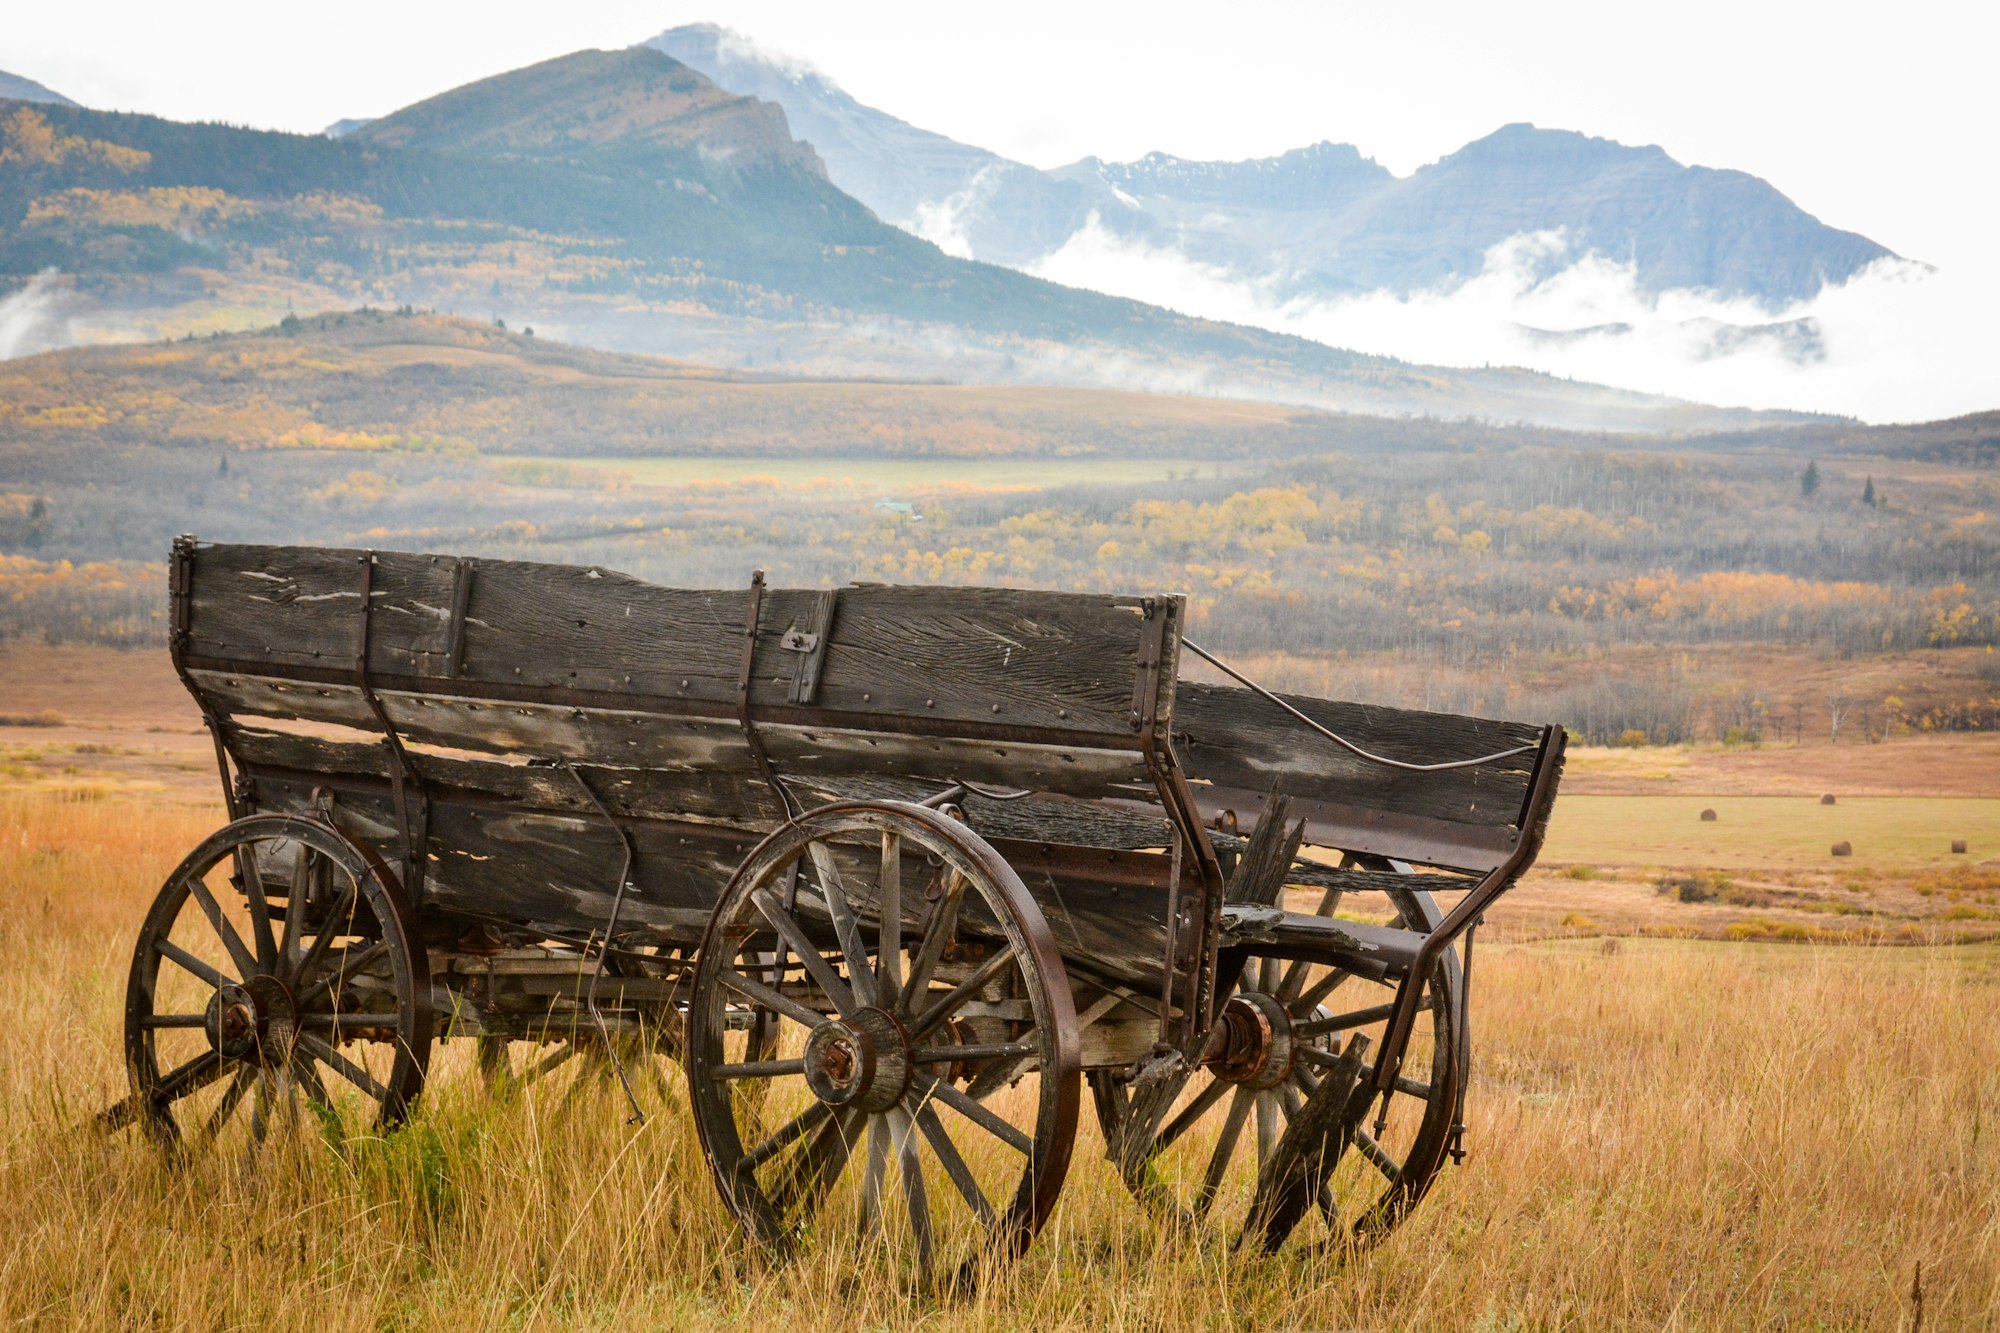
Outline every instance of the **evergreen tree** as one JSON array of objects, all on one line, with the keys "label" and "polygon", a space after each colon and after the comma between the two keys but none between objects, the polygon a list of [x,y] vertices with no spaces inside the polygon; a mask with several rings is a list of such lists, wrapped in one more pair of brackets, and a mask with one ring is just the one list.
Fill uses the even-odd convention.
[{"label": "evergreen tree", "polygon": [[1876,507],[1878,502],[1871,476],[1866,479],[1861,499],[1864,506],[1872,508]]},{"label": "evergreen tree", "polygon": [[1801,496],[1810,497],[1816,493],[1821,483],[1816,461],[1811,461],[1801,478]]}]

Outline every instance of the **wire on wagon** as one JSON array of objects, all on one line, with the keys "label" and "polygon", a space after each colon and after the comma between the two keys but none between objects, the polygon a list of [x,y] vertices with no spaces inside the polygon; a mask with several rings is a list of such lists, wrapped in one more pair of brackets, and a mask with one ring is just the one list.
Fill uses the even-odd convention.
[{"label": "wire on wagon", "polygon": [[1476,767],[1533,751],[1538,747],[1529,744],[1473,758],[1422,764],[1398,760],[1371,753],[1319,723],[1291,704],[1190,640],[1182,638],[1182,645],[1259,696],[1279,707],[1313,730],[1367,762],[1394,769],[1415,772],[1432,772]]}]

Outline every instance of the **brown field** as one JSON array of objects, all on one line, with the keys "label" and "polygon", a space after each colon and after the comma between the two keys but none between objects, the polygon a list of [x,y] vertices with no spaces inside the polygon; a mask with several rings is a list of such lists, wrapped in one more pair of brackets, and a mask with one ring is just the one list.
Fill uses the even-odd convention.
[{"label": "brown field", "polygon": [[[1195,1328],[1668,1329],[1994,1327],[2000,1314],[2000,1028],[2000,825],[1996,737],[1910,737],[1875,745],[1580,751],[1542,864],[1480,935],[1468,1158],[1395,1235],[1362,1254],[1291,1247],[1274,1259],[1244,1259],[1164,1229],[1125,1196],[1087,1111],[1062,1207],[1026,1260],[966,1300],[928,1298],[858,1274],[836,1245],[776,1272],[743,1251],[709,1182],[677,1088],[642,1127],[627,1127],[614,1088],[565,1111],[551,1098],[489,1099],[458,1048],[445,1046],[415,1123],[391,1137],[332,1146],[309,1134],[268,1147],[257,1161],[196,1159],[172,1169],[133,1136],[101,1137],[89,1117],[123,1091],[119,1038],[124,968],[143,907],[172,863],[219,819],[209,744],[161,654],[10,646],[0,659],[0,1007],[15,1019],[1,1062],[0,1321],[23,1324],[224,1328],[536,1327]],[[1829,828],[1856,842],[1851,862],[1824,856]],[[1939,853],[1939,837],[1971,837],[1971,856]]]}]

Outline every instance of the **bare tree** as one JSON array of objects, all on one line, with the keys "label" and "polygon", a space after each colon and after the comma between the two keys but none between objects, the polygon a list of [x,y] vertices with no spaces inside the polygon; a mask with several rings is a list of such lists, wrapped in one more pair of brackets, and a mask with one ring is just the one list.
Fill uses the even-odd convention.
[{"label": "bare tree", "polygon": [[1852,708],[1854,703],[1853,698],[1838,690],[1828,695],[1827,702],[1830,727],[1830,743],[1837,743],[1841,725],[1844,718]]}]

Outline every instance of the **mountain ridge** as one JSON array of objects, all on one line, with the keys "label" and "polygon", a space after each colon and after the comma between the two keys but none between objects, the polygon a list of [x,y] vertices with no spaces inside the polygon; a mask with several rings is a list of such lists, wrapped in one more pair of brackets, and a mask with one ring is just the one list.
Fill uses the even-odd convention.
[{"label": "mountain ridge", "polygon": [[[1197,263],[1263,284],[1280,300],[1385,290],[1400,295],[1446,289],[1480,275],[1490,251],[1519,235],[1560,234],[1570,262],[1592,255],[1631,265],[1641,292],[1691,289],[1753,299],[1774,312],[1897,255],[1876,241],[1823,224],[1766,181],[1743,172],[1680,164],[1657,145],[1630,146],[1578,132],[1511,123],[1402,178],[1375,165],[1353,146],[1325,141],[1272,158],[1200,163],[1157,152],[1129,164],[1089,158],[1048,172],[957,142],[858,102],[822,74],[761,58],[746,39],[710,24],[672,29],[648,41],[731,88],[781,102],[796,125],[812,125],[833,180],[888,220],[955,247],[956,253],[1031,270],[1092,222],[1115,237],[1178,251]],[[1340,167],[1313,176],[1313,164]]]},{"label": "mountain ridge", "polygon": [[0,101],[7,100],[75,107],[81,104],[32,79],[0,70]]},{"label": "mountain ridge", "polygon": [[[738,97],[718,98],[660,53],[585,52],[448,91],[338,140],[58,107],[40,109],[49,140],[83,147],[24,171],[0,173],[0,269],[24,281],[50,267],[71,275],[67,300],[94,302],[112,324],[172,333],[226,319],[371,301],[489,311],[607,347],[745,366],[779,363],[794,371],[1030,383],[1121,384],[1364,412],[1676,431],[1777,419],[1508,369],[1444,369],[1354,353],[1292,336],[1200,319],[958,258],[888,225],[795,157],[722,162],[690,108],[755,106]],[[633,81],[623,94],[602,84],[606,68]],[[656,100],[655,76],[685,83]]]}]

